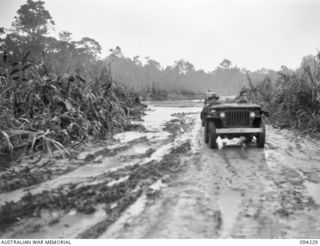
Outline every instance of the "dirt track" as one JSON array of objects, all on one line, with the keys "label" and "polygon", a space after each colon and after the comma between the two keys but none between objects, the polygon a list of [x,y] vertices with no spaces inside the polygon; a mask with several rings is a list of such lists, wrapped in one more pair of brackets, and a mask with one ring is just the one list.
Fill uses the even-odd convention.
[{"label": "dirt track", "polygon": [[[300,137],[289,131],[267,127],[267,140],[265,149],[256,148],[254,143],[248,146],[244,144],[238,139],[226,142],[219,142],[219,150],[211,150],[203,141],[203,131],[199,117],[201,107],[199,103],[183,102],[185,103],[154,103],[147,115],[144,124],[146,131],[128,132],[114,136],[116,141],[88,146],[76,158],[69,161],[53,161],[43,160],[30,170],[26,171],[22,164],[0,174],[8,179],[0,183],[0,217],[2,221],[0,227],[0,238],[77,238],[257,238],[320,238],[320,142],[310,138]],[[13,182],[11,177],[13,173],[20,177],[19,181]],[[12,200],[11,204],[3,205]]]}]

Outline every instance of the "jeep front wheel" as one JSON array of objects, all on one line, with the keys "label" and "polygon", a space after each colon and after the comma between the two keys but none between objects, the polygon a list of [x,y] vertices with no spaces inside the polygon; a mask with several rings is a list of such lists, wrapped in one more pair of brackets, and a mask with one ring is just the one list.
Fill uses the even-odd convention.
[{"label": "jeep front wheel", "polygon": [[266,135],[265,125],[263,121],[262,121],[260,125],[260,129],[261,127],[263,131],[262,132],[258,134],[257,139],[257,146],[261,148],[264,148]]},{"label": "jeep front wheel", "polygon": [[209,142],[208,129],[208,122],[204,121],[204,140],[206,144]]},{"label": "jeep front wheel", "polygon": [[214,122],[209,122],[208,126],[209,134],[208,133],[209,137],[209,147],[212,149],[216,149],[218,146],[216,140],[217,140],[216,129]]}]

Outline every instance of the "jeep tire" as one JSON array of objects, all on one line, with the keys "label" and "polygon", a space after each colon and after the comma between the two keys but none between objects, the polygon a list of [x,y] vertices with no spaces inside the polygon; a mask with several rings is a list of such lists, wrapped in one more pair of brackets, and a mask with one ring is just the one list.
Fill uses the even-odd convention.
[{"label": "jeep tire", "polygon": [[206,121],[204,121],[204,140],[206,144],[209,142],[208,127],[208,122]]},{"label": "jeep tire", "polygon": [[218,146],[216,140],[217,140],[216,129],[214,122],[210,121],[208,124],[209,138],[208,136],[209,140],[209,146],[211,149],[215,149],[219,147]]},{"label": "jeep tire", "polygon": [[265,124],[262,120],[259,127],[263,129],[262,133],[259,133],[257,136],[257,146],[260,148],[264,148],[265,141],[266,135]]}]

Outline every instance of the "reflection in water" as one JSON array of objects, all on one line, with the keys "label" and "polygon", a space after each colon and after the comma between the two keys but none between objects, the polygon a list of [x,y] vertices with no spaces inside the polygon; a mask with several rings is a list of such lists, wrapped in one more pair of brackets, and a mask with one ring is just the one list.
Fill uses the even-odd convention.
[{"label": "reflection in water", "polygon": [[227,237],[231,232],[233,226],[237,216],[240,212],[241,194],[239,191],[237,191],[230,189],[226,189],[222,190],[219,196],[219,210],[220,208],[223,224],[223,228],[221,236],[223,238]]},{"label": "reflection in water", "polygon": [[306,182],[305,180],[304,185],[306,188],[308,193],[319,206],[320,204],[320,185],[319,183],[315,183],[307,181]]}]

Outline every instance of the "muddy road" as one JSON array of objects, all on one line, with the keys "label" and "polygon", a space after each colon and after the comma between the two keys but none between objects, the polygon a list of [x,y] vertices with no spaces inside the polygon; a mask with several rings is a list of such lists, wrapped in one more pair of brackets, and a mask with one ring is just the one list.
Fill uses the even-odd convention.
[{"label": "muddy road", "polygon": [[143,122],[136,122],[131,131],[115,135],[112,140],[88,145],[75,152],[70,160],[52,160],[44,158],[39,162],[24,161],[0,173],[0,238],[7,238],[320,238],[320,167],[320,142],[311,138],[300,136],[290,131],[277,129],[267,126],[267,137],[265,149],[258,149],[254,143],[247,145],[237,138],[230,141],[219,141],[219,150],[212,150],[203,142],[203,132],[199,115],[202,104],[198,102],[158,102],[149,103],[149,108]]}]

